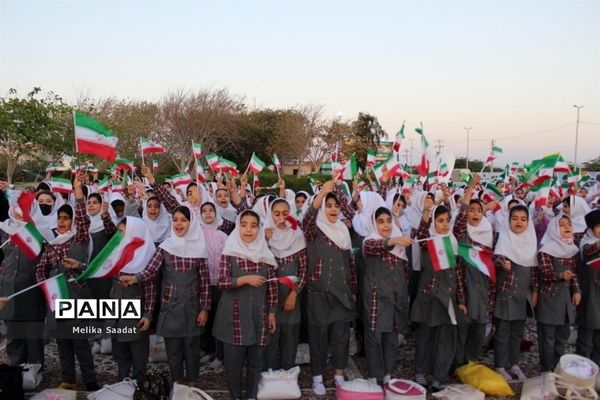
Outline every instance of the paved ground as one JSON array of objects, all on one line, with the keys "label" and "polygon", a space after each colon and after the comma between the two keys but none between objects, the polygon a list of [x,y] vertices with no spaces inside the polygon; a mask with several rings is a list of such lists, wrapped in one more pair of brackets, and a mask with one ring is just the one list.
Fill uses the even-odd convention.
[{"label": "paved ground", "polygon": [[[217,400],[229,399],[226,387],[226,383],[223,369],[214,370],[207,366],[201,366],[200,379],[194,384],[206,391]],[[59,383],[60,369],[55,342],[46,346],[46,369],[43,380],[39,389],[54,387]],[[401,346],[397,364],[394,373],[394,377],[413,379],[414,373],[413,365],[414,353],[414,338],[409,338],[407,343]],[[310,389],[312,381],[309,370],[308,365],[302,365],[299,381],[303,392],[303,399],[335,399],[335,393],[332,376],[333,372],[330,365],[326,378],[327,396],[319,397],[313,396]],[[99,385],[114,383],[116,379],[116,365],[113,361],[111,355],[96,355],[95,359]],[[522,368],[528,376],[535,376],[538,372],[537,346],[533,346],[531,350],[522,354]],[[366,364],[364,358],[352,355],[350,364],[346,373],[349,378],[366,376]],[[168,371],[167,365],[163,363],[150,363],[149,367],[150,371]],[[493,352],[487,350],[483,357],[483,363],[489,366],[493,366]],[[87,394],[82,384],[78,384],[78,399],[85,399]],[[518,395],[520,391],[520,383],[516,382],[510,384]],[[531,322],[527,325],[535,338],[535,324]],[[0,362],[6,362],[6,356],[3,350],[0,355]],[[457,382],[453,377],[450,383]]]}]

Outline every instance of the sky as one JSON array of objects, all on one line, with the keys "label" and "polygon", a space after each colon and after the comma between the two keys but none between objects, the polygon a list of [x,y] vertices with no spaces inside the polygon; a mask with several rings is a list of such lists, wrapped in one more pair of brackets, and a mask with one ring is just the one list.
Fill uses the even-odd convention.
[{"label": "sky", "polygon": [[[355,1],[346,0],[266,1],[60,1],[0,0],[0,94],[5,95],[10,87],[24,94],[36,85],[55,92],[72,101],[81,93],[97,98],[109,96],[157,101],[171,89],[228,88],[233,95],[244,97],[250,107],[286,108],[302,104],[322,105],[327,116],[341,115],[347,121],[362,111],[375,115],[391,138],[406,120],[406,149],[417,136],[414,129],[422,120],[426,136],[433,145],[443,140],[442,152],[465,157],[467,149],[466,127],[470,127],[469,157],[485,159],[492,142],[505,149],[498,162],[525,161],[558,151],[569,161],[574,159],[577,110],[572,106],[581,105],[577,156],[579,163],[600,156],[600,0],[591,0]],[[414,140],[414,161],[420,145]]]}]

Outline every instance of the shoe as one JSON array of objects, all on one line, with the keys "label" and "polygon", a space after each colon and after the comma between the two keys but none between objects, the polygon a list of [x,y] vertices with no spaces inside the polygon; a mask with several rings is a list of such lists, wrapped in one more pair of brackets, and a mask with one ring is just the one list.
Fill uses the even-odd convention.
[{"label": "shoe", "polygon": [[112,352],[112,344],[111,339],[101,339],[100,348],[100,353],[103,354],[111,354]]},{"label": "shoe", "polygon": [[217,358],[216,358],[209,364],[211,368],[216,369],[220,368],[223,364],[223,362]]},{"label": "shoe", "polygon": [[506,368],[496,368],[495,371],[499,374],[508,382],[513,380],[512,376],[504,369]]},{"label": "shoe", "polygon": [[201,365],[209,362],[213,356],[214,355],[208,354],[206,354],[200,358],[199,362]]},{"label": "shoe", "polygon": [[313,376],[313,382],[312,389],[314,394],[318,396],[322,396],[326,395],[326,391],[325,387],[323,383],[322,376],[320,375],[318,376]]},{"label": "shoe", "polygon": [[345,380],[343,375],[334,375],[334,379],[336,386],[341,384],[344,383]]},{"label": "shoe", "polygon": [[433,379],[431,383],[430,388],[432,393],[436,393],[442,390],[443,390],[443,388],[441,384],[438,380],[434,379]]},{"label": "shoe", "polygon": [[62,382],[56,387],[60,389],[71,390],[75,390],[76,388],[76,384],[72,383]]},{"label": "shoe", "polygon": [[91,350],[92,354],[99,354],[100,352],[101,347],[99,342],[94,341]]},{"label": "shoe", "polygon": [[383,379],[383,383],[384,385],[388,384],[391,379],[391,375],[389,374],[385,374],[387,375],[384,375]]},{"label": "shoe", "polygon": [[415,382],[420,385],[427,388],[428,384],[425,374],[416,374],[415,377]]},{"label": "shoe", "polygon": [[517,377],[518,380],[523,381],[527,380],[527,376],[526,376],[518,365],[515,365],[511,367],[510,372]]},{"label": "shoe", "polygon": [[97,391],[101,389],[99,385],[95,382],[85,383],[86,389],[87,391],[92,392]]}]

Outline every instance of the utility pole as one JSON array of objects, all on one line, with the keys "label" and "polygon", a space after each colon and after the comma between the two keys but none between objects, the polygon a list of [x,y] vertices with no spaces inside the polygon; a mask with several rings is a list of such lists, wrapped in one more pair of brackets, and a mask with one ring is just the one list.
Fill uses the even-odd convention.
[{"label": "utility pole", "polygon": [[580,109],[584,107],[583,105],[579,106],[575,105],[572,106],[576,108],[577,108],[576,130],[575,141],[574,160],[574,164],[576,168],[577,166],[577,161],[578,143],[578,133],[580,113]]},{"label": "utility pole", "polygon": [[[495,145],[495,141],[493,138],[491,141],[491,152],[493,152],[493,149]],[[494,163],[493,159],[490,164],[490,173],[492,173],[494,169],[493,165]]]},{"label": "utility pole", "polygon": [[405,155],[405,162],[408,166],[409,165],[408,160],[409,155],[410,151],[409,149],[405,149],[404,151]]},{"label": "utility pole", "polygon": [[439,156],[441,154],[441,150],[444,146],[443,142],[445,142],[442,140],[436,140],[437,144],[436,146],[435,144],[436,152],[436,156]]},{"label": "utility pole", "polygon": [[413,162],[413,149],[414,149],[413,145],[414,139],[409,139],[410,143],[410,164],[412,168]]},{"label": "utility pole", "polygon": [[467,139],[466,158],[466,169],[469,169],[469,148],[470,130],[473,128],[471,127],[464,127],[464,128],[467,132]]}]

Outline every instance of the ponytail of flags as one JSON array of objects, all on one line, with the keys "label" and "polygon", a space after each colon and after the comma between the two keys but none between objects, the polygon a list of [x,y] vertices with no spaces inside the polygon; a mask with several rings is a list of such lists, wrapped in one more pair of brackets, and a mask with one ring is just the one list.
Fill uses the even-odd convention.
[{"label": "ponytail of flags", "polygon": [[118,138],[114,135],[112,131],[106,128],[98,121],[84,114],[77,112],[73,112],[76,150],[77,153],[93,155],[106,160],[111,161],[115,160],[117,153],[117,148]]}]

